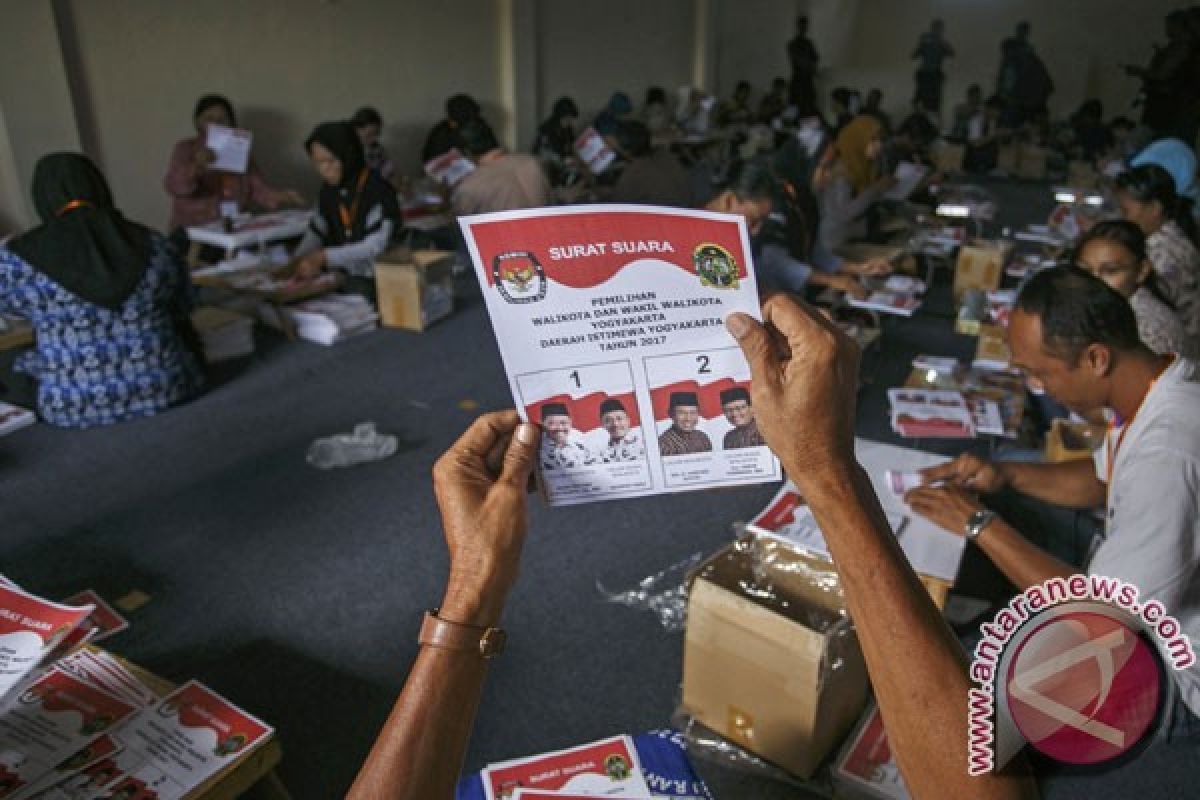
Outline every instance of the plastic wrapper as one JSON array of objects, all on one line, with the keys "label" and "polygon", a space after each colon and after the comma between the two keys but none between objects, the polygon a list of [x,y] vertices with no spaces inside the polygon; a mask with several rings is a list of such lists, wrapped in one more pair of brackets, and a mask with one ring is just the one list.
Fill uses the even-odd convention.
[{"label": "plastic wrapper", "polygon": [[306,455],[306,462],[319,469],[327,469],[352,466],[363,463],[382,460],[395,454],[399,443],[395,436],[377,433],[374,422],[364,422],[357,425],[351,433],[342,433],[315,440],[310,446]]},{"label": "plastic wrapper", "polygon": [[634,609],[654,613],[665,630],[669,632],[679,632],[683,630],[686,622],[687,598],[686,580],[688,575],[703,559],[702,553],[695,553],[682,560],[640,580],[636,586],[628,590],[612,592],[597,581],[597,588],[607,602],[623,605]]}]

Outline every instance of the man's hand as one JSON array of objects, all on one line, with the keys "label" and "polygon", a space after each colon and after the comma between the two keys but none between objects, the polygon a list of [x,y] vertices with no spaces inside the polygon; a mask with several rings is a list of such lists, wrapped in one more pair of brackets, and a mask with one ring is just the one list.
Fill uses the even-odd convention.
[{"label": "man's hand", "polygon": [[526,491],[536,457],[539,431],[536,425],[521,422],[515,410],[481,416],[437,462],[433,470],[434,487],[451,560],[450,575],[441,616],[448,620],[481,626],[495,625],[516,575],[527,526]]},{"label": "man's hand", "polygon": [[801,491],[814,480],[847,480],[855,467],[853,431],[859,355],[857,346],[823,316],[783,295],[774,295],[763,304],[764,325],[744,314],[734,313],[725,321],[729,331],[737,340],[750,366],[753,380],[752,398],[759,429]]},{"label": "man's hand", "polygon": [[950,485],[981,493],[989,494],[999,491],[1008,485],[1008,478],[999,466],[973,455],[964,454],[951,461],[920,470],[920,473],[926,484],[942,481]]},{"label": "man's hand", "polygon": [[904,500],[914,512],[928,519],[948,531],[958,535],[964,535],[967,523],[972,514],[985,508],[975,496],[957,487],[926,487],[916,488],[905,495]]},{"label": "man's hand", "polygon": [[294,260],[292,264],[292,276],[298,280],[312,280],[318,276],[326,264],[326,255],[324,249],[319,249]]},{"label": "man's hand", "polygon": [[848,274],[862,276],[884,276],[892,274],[894,267],[888,259],[883,257],[872,257],[860,262],[844,262],[841,269]]},{"label": "man's hand", "polygon": [[836,274],[828,276],[828,284],[830,288],[841,291],[858,300],[864,300],[869,296],[869,292],[863,284],[857,278],[852,275],[841,275]]}]

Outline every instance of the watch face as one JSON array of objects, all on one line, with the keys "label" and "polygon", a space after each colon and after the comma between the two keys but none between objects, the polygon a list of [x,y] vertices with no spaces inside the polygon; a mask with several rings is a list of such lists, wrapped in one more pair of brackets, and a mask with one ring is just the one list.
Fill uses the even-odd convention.
[{"label": "watch face", "polygon": [[490,658],[500,654],[503,650],[506,642],[506,634],[503,630],[495,628],[488,628],[481,638],[479,643],[481,655],[486,658]]}]

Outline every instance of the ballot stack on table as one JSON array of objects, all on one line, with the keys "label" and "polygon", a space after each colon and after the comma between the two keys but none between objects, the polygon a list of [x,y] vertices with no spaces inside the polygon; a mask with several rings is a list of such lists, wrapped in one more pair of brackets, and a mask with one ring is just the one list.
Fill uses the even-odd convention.
[{"label": "ballot stack on table", "polygon": [[26,798],[119,797],[189,800],[235,769],[273,739],[273,729],[195,680],[174,688],[150,685],[142,673],[115,656],[86,644],[121,630],[127,623],[94,592],[84,592],[60,604],[36,597],[0,576],[0,796],[10,800]]},{"label": "ballot stack on table", "polygon": [[352,294],[330,294],[324,296],[285,306],[266,304],[259,306],[260,319],[268,325],[283,329],[290,327],[298,338],[324,345],[332,345],[377,328],[379,316],[374,307],[365,297]]}]

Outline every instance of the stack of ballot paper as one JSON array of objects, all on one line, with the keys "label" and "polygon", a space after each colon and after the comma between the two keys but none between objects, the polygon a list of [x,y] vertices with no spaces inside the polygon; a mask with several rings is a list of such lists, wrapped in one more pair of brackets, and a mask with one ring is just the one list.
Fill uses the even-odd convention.
[{"label": "stack of ballot paper", "polygon": [[226,360],[250,355],[254,352],[253,319],[233,311],[216,307],[202,307],[193,312],[191,316],[192,324],[202,342],[206,362],[211,364]]},{"label": "stack of ballot paper", "polygon": [[962,393],[957,391],[900,388],[888,390],[892,428],[900,436],[914,438],[974,438],[976,431],[973,416]]},{"label": "stack of ballot paper", "polygon": [[10,799],[131,797],[179,800],[271,737],[272,729],[197,682],[191,682],[162,697],[121,660],[105,652],[76,646],[63,654],[64,642],[84,640],[76,631],[113,633],[127,624],[90,590],[71,599],[81,605],[58,604],[30,595],[0,575],[0,719],[0,795]]},{"label": "stack of ballot paper", "polygon": [[621,735],[572,748],[491,764],[481,772],[486,800],[510,800],[514,798],[581,797],[596,796],[651,799],[651,791],[645,780],[637,751],[630,736]]},{"label": "stack of ballot paper", "polygon": [[872,291],[865,299],[858,299],[847,295],[847,302],[851,307],[907,317],[911,316],[921,305],[921,300],[912,294],[885,290]]},{"label": "stack of ballot paper", "polygon": [[378,325],[379,315],[370,302],[361,296],[332,294],[289,306],[281,307],[264,304],[259,309],[260,316],[266,324],[276,327],[283,327],[278,314],[284,314],[294,327],[299,338],[325,345],[331,345],[356,335],[375,329]]},{"label": "stack of ballot paper", "polygon": [[0,400],[0,437],[30,426],[36,422],[36,416],[32,411]]}]

